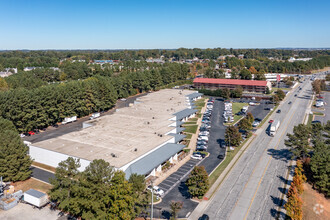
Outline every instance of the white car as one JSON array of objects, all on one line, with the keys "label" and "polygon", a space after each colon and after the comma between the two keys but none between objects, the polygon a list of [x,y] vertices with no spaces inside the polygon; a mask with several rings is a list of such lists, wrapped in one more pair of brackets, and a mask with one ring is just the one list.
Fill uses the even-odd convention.
[{"label": "white car", "polygon": [[126,100],[125,98],[123,98],[119,100],[123,101],[127,101]]},{"label": "white car", "polygon": [[202,156],[198,154],[192,154],[191,157],[193,159],[202,160]]},{"label": "white car", "polygon": [[164,195],[164,191],[157,186],[152,187],[154,188],[154,192],[156,195],[163,196]]},{"label": "white car", "polygon": [[21,139],[22,138],[26,136],[22,133],[23,134],[20,134]]},{"label": "white car", "polygon": [[254,106],[257,104],[253,102],[249,102],[249,105]]}]

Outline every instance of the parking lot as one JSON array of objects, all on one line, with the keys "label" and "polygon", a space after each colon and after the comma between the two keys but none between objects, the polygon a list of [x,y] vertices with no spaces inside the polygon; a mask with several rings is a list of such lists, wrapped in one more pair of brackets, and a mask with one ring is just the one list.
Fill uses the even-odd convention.
[{"label": "parking lot", "polygon": [[330,93],[328,92],[323,92],[325,93],[321,95],[324,97],[324,111],[318,110],[316,111],[321,112],[325,114],[325,116],[321,116],[315,115],[314,120],[317,120],[322,122],[322,124],[325,124],[329,119],[330,121],[330,105],[329,107],[330,99]]},{"label": "parking lot", "polygon": [[183,165],[175,172],[173,173],[162,182],[158,185],[164,192],[165,196],[168,193],[169,189],[170,189],[180,181],[181,181],[182,177],[188,173],[196,164],[200,162],[200,160],[195,159],[191,159],[188,161]]},{"label": "parking lot", "polygon": [[[224,141],[226,126],[224,126],[224,118],[222,115],[225,109],[224,100],[220,98],[215,98],[212,110],[209,120],[204,120],[204,124],[210,126],[208,130],[209,132],[206,152],[210,153],[208,157],[201,160],[191,159],[179,169],[158,185],[165,192],[165,196],[162,198],[162,202],[156,205],[154,209],[154,217],[159,218],[169,218],[170,208],[169,206],[171,201],[183,201],[183,206],[178,215],[180,218],[184,218],[191,212],[192,212],[197,205],[197,203],[191,200],[187,188],[184,184],[188,176],[181,178],[185,175],[188,174],[193,167],[197,164],[200,166],[204,166],[206,171],[210,173],[216,168],[223,159],[218,155],[225,155],[226,148],[221,148],[220,143]],[[251,112],[255,118],[263,119],[268,114],[270,110],[265,110],[275,107],[267,101],[261,100],[257,105],[249,107],[247,112]],[[237,101],[251,102],[250,98],[245,100],[232,100]]]}]

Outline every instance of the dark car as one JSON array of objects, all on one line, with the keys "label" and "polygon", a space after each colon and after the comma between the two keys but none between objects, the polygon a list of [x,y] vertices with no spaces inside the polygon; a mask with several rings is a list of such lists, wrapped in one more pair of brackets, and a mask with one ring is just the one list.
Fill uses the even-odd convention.
[{"label": "dark car", "polygon": [[295,94],[294,97],[297,97],[297,94]]},{"label": "dark car", "polygon": [[311,124],[315,124],[320,123],[321,125],[321,121],[317,120],[313,121],[312,120]]},{"label": "dark car", "polygon": [[224,159],[225,155],[221,154],[219,156],[218,154],[218,159]]},{"label": "dark car", "polygon": [[289,101],[288,104],[291,104],[293,102]]},{"label": "dark car", "polygon": [[209,220],[209,216],[207,214],[203,214],[199,219],[200,220]]},{"label": "dark car", "polygon": [[280,108],[278,111],[277,109],[277,113],[281,113],[281,112]]}]

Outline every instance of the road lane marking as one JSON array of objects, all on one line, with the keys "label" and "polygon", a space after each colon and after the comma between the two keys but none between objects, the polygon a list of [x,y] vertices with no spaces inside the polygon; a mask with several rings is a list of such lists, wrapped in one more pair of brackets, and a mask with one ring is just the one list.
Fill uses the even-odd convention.
[{"label": "road lane marking", "polygon": [[[257,188],[253,196],[248,209],[244,217],[244,219],[246,219],[250,210],[256,195],[262,181],[270,163],[272,158],[272,156],[269,156],[269,159],[265,168],[262,175],[261,179],[259,180]],[[293,112],[286,126],[281,135],[279,140],[274,148],[275,149],[277,149],[283,137],[287,132],[286,132],[291,122],[293,117],[298,109],[297,107]],[[291,110],[291,107],[290,108]]]}]

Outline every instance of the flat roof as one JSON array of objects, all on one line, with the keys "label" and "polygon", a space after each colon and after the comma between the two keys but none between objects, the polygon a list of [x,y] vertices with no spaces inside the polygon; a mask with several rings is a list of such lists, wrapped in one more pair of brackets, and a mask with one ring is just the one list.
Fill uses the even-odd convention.
[{"label": "flat roof", "polygon": [[91,161],[95,159],[103,159],[109,162],[113,166],[119,168],[125,165],[150,151],[174,137],[170,135],[164,135],[176,128],[169,126],[174,123],[171,120],[176,112],[181,112],[188,107],[187,103],[186,96],[194,92],[187,90],[165,89],[159,91],[150,93],[137,99],[136,103],[132,106],[119,109],[112,115],[108,115],[92,120],[93,126],[69,133],[63,135],[55,138],[33,143],[30,145],[37,147],[84,159]]},{"label": "flat roof", "polygon": [[199,83],[216,84],[221,84],[234,85],[238,85],[255,86],[267,86],[267,81],[252,80],[248,80],[230,79],[224,79],[206,78],[195,78],[193,82],[194,83]]},{"label": "flat roof", "polygon": [[41,198],[45,196],[46,194],[42,192],[38,191],[34,189],[30,189],[25,192],[25,193],[37,198]]},{"label": "flat roof", "polygon": [[169,159],[173,155],[181,150],[186,146],[184,145],[176,144],[172,144],[170,143],[161,147],[149,154],[144,157],[140,160],[139,160],[132,164],[125,170],[127,180],[129,178],[131,174],[136,173],[140,175],[144,175],[149,173],[153,169]]}]

